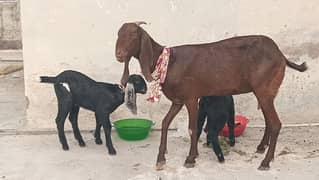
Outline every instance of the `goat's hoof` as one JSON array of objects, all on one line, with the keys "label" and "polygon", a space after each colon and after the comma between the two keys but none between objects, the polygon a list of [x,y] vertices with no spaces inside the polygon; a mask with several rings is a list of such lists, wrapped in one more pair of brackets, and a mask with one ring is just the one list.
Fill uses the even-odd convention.
[{"label": "goat's hoof", "polygon": [[111,149],[110,151],[109,149],[109,154],[112,155],[116,155],[116,150],[115,149]]},{"label": "goat's hoof", "polygon": [[100,139],[95,139],[95,143],[98,145],[101,145],[102,144],[102,140]]},{"label": "goat's hoof", "polygon": [[219,164],[220,163],[224,163],[225,161],[224,157],[218,157]]},{"label": "goat's hoof", "polygon": [[161,162],[157,162],[156,165],[156,169],[157,171],[162,170],[163,170],[166,163],[166,161],[159,161]]},{"label": "goat's hoof", "polygon": [[230,139],[229,144],[231,147],[235,146],[235,141],[231,140]]},{"label": "goat's hoof", "polygon": [[184,166],[184,167],[189,168],[194,168],[195,167],[195,163],[186,163],[185,161]]},{"label": "goat's hoof", "polygon": [[79,146],[81,147],[85,147],[86,145],[84,141],[79,141]]},{"label": "goat's hoof", "polygon": [[185,160],[184,167],[188,168],[192,168],[195,167],[195,162],[196,164],[195,158],[189,158],[189,157]]},{"label": "goat's hoof", "polygon": [[258,170],[263,171],[268,171],[270,168],[269,164],[268,166],[266,166],[260,165],[258,168]]},{"label": "goat's hoof", "polygon": [[266,162],[264,159],[261,164],[258,168],[258,170],[265,171],[269,170],[270,168],[269,162]]},{"label": "goat's hoof", "polygon": [[62,149],[65,151],[68,151],[69,150],[69,146],[67,145],[62,145]]}]

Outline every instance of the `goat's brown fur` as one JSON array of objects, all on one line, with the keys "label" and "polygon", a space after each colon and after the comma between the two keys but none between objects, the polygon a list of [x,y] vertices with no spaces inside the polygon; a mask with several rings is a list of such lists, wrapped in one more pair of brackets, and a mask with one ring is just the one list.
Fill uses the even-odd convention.
[{"label": "goat's brown fur", "polygon": [[[257,98],[265,118],[266,128],[262,140],[257,148],[257,152],[264,152],[266,147],[270,145],[265,158],[260,165],[260,169],[269,169],[269,162],[273,159],[278,135],[281,128],[281,123],[276,112],[274,105],[274,99],[283,80],[286,65],[299,71],[305,71],[307,68],[305,64],[299,65],[287,60],[273,40],[265,36],[255,35],[249,36],[236,37],[212,43],[176,46],[171,48],[171,53],[166,80],[162,86],[163,92],[167,98],[171,100],[172,104],[167,114],[162,122],[161,142],[157,159],[157,168],[162,169],[165,162],[165,153],[167,146],[167,131],[170,124],[173,119],[183,106],[186,105],[189,116],[189,127],[191,134],[191,146],[189,154],[185,162],[185,167],[193,167],[198,154],[196,133],[197,129],[198,98],[205,96],[219,96],[232,95],[253,92]],[[129,72],[128,66],[131,56],[137,58],[141,67],[142,73],[148,81],[152,81],[151,74],[154,70],[156,62],[164,47],[155,42],[148,34],[148,33],[135,23],[125,23],[119,30],[115,53],[118,61],[125,62],[125,66],[121,82],[125,86]]]}]

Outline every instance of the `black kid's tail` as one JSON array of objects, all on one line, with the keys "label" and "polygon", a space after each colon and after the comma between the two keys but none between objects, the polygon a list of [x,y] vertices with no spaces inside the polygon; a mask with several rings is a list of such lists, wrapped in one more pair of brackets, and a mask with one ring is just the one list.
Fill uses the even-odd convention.
[{"label": "black kid's tail", "polygon": [[43,83],[56,83],[56,77],[42,76],[40,76],[40,82]]}]

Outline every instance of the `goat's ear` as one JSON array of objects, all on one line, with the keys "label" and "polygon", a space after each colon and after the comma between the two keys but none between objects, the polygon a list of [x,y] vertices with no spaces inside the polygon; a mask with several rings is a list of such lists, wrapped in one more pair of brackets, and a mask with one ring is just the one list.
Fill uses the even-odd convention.
[{"label": "goat's ear", "polygon": [[151,75],[150,68],[151,70],[151,62],[153,59],[153,51],[150,37],[149,36],[146,32],[143,32],[141,36],[141,44],[139,58],[140,66],[143,74],[145,78],[148,82],[152,81],[153,79]]},{"label": "goat's ear", "polygon": [[130,109],[133,114],[137,114],[136,97],[135,88],[134,90],[134,85],[130,82],[128,82],[126,87],[125,90],[125,100],[126,106]]},{"label": "goat's ear", "polygon": [[129,77],[129,61],[125,61],[124,65],[124,69],[121,80],[121,85],[125,87]]}]

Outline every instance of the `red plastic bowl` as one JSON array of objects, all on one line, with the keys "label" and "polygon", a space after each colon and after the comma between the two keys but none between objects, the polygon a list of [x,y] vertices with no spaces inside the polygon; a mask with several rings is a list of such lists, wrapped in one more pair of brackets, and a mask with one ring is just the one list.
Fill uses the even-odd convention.
[{"label": "red plastic bowl", "polygon": [[[235,137],[241,136],[244,131],[249,121],[246,117],[239,115],[235,115],[235,124],[234,133]],[[229,135],[229,129],[227,125],[228,124],[226,124],[220,133],[221,136],[228,137]]]}]

